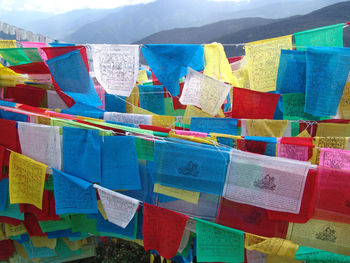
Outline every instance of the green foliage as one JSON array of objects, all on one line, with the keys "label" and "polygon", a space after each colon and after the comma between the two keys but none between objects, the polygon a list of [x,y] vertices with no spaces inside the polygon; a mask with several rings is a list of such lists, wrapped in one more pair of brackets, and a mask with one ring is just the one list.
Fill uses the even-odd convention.
[{"label": "green foliage", "polygon": [[116,262],[121,263],[150,263],[150,255],[144,251],[144,248],[135,243],[124,240],[118,239],[114,239],[107,242],[101,244],[97,247],[96,254],[95,262],[108,263],[112,263]]}]

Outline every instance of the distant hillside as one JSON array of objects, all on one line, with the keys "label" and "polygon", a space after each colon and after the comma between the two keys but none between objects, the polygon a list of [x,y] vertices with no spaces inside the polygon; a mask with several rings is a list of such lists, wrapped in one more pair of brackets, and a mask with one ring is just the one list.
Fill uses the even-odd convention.
[{"label": "distant hillside", "polygon": [[[224,44],[227,43],[242,43],[281,36],[296,33],[302,31],[324,26],[350,21],[350,1],[347,1],[326,7],[302,16],[296,16],[288,18],[275,20],[275,22],[265,25],[259,25],[247,29],[243,29],[237,32],[228,34],[219,38],[211,38],[209,42],[217,41]],[[350,47],[350,28],[344,28],[344,46]],[[230,48],[228,53],[237,55],[244,54],[241,48]]]},{"label": "distant hillside", "polygon": [[132,6],[126,6],[121,10],[116,11],[109,14],[97,21],[86,24],[80,27],[76,26],[76,31],[62,40],[75,43],[131,43],[163,30],[167,30],[175,28],[201,26],[211,23],[234,18],[242,18],[245,16],[280,18],[312,11],[329,4],[338,2],[342,0],[298,0],[296,1],[288,0],[286,5],[286,0],[249,0],[237,2],[233,1],[192,0],[191,0],[158,0],[147,4],[140,4]]},{"label": "distant hillside", "polygon": [[[290,34],[314,28],[350,21],[350,1],[346,1],[323,8],[305,15],[279,19],[248,18],[242,19],[235,19],[223,21],[195,28],[182,28],[164,31],[152,35],[136,42],[145,44],[150,43],[204,43],[217,42],[225,44],[243,43]],[[242,48],[229,47],[225,49],[229,55],[240,55],[244,53]],[[344,29],[344,45],[350,46],[350,28]]]},{"label": "distant hillside", "polygon": [[275,21],[274,19],[254,18],[243,18],[241,19],[235,19],[223,21],[207,25],[201,27],[181,28],[174,29],[160,32],[152,35],[141,40],[137,41],[137,43],[147,44],[148,43],[159,44],[157,43],[168,44],[174,43],[181,44],[189,43],[192,44],[198,44],[207,43],[209,39],[217,39],[230,33],[232,34],[239,31],[243,29],[250,28],[256,26],[257,24],[261,25],[265,25]]}]

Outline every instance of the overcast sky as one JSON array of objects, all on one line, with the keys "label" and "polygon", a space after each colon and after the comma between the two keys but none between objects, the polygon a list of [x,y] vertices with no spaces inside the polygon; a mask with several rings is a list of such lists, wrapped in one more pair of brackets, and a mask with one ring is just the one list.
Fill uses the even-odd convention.
[{"label": "overcast sky", "polygon": [[[40,11],[45,12],[60,13],[65,12],[76,9],[89,8],[113,8],[125,5],[154,2],[156,0],[0,0],[0,10],[6,10],[8,11],[17,10]],[[238,2],[243,0],[212,0],[215,1],[234,1]]]}]

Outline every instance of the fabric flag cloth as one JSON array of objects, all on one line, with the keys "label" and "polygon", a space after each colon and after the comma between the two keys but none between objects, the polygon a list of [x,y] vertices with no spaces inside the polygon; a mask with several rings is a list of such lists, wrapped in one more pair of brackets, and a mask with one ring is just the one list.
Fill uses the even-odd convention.
[{"label": "fabric flag cloth", "polygon": [[[319,191],[316,209],[319,212],[324,212],[331,216],[332,214],[337,215],[344,215],[350,218],[350,195],[348,190],[350,185],[349,181],[350,175],[350,170],[345,170],[330,168],[320,166],[318,167],[319,173]],[[329,220],[330,218],[325,217],[324,219]],[[338,166],[336,162],[334,166]],[[339,165],[341,162],[339,160]]]},{"label": "fabric flag cloth", "polygon": [[61,158],[62,153],[61,140],[59,131],[59,127],[48,126],[30,123],[22,122],[18,122],[18,133],[22,151],[23,154],[37,161],[47,165],[50,167],[60,170],[62,165]]},{"label": "fabric flag cloth", "polygon": [[89,75],[89,73],[85,65],[81,55],[78,50],[59,56],[46,61],[53,77],[59,88],[76,102],[83,103],[95,107],[102,106],[102,103],[97,94],[94,88],[92,80]]},{"label": "fabric flag cloth", "polygon": [[217,80],[224,82],[229,83],[233,85],[234,78],[231,67],[225,53],[223,45],[219,43],[214,42],[214,43],[204,45],[205,66],[203,74]]},{"label": "fabric flag cloth", "polygon": [[101,149],[102,155],[102,181],[101,185],[109,189],[118,190],[139,190],[141,187],[136,148],[135,137],[131,136],[105,136],[103,140]]},{"label": "fabric flag cloth", "polygon": [[195,70],[200,71],[204,69],[203,62],[204,50],[202,45],[190,45],[168,44],[156,45],[158,44],[147,44],[142,47],[142,52],[148,64],[157,78],[171,94],[174,97],[179,95],[179,79],[186,75],[187,67],[190,67]]},{"label": "fabric flag cloth", "polygon": [[139,45],[109,45],[95,44],[90,46],[92,53],[94,71],[96,78],[108,94],[119,95],[129,97],[136,83],[138,74],[139,64]]},{"label": "fabric flag cloth", "polygon": [[13,255],[14,251],[13,244],[12,245],[12,240],[8,239],[6,240],[4,240],[0,241],[0,259],[2,260],[6,260],[6,261]]},{"label": "fabric flag cloth", "polygon": [[25,215],[24,224],[30,237],[35,236],[46,236],[46,234],[42,232],[42,231],[39,224],[37,219],[36,216],[30,213],[25,213]]},{"label": "fabric flag cloth", "polygon": [[309,247],[299,246],[299,248],[295,256],[296,261],[297,260],[301,260],[309,262],[336,262],[343,263],[350,262],[350,258],[349,256],[341,255],[322,250],[317,249]]},{"label": "fabric flag cloth", "polygon": [[43,47],[42,49],[46,55],[47,57],[47,59],[52,59],[52,58],[60,56],[76,50],[80,53],[84,63],[84,64],[89,72],[89,65],[87,55],[87,51],[85,47],[86,46],[78,46],[70,45],[68,46],[59,46]]},{"label": "fabric flag cloth", "polygon": [[8,200],[8,193],[9,187],[8,189],[9,183],[9,182],[7,178],[2,178],[0,181],[0,211],[3,211],[7,208],[6,207]]},{"label": "fabric flag cloth", "polygon": [[280,94],[289,93],[305,93],[306,81],[306,55],[305,51],[285,50],[281,50],[281,54],[279,63],[277,80],[276,89]]},{"label": "fabric flag cloth", "polygon": [[288,222],[283,220],[275,220],[269,219],[266,209],[245,204],[242,204],[230,201],[222,197],[221,199],[220,205],[216,220],[215,222],[219,224],[246,232],[267,237],[276,237],[285,238],[287,232],[288,226]]},{"label": "fabric flag cloth", "polygon": [[30,106],[36,107],[40,107],[45,94],[46,94],[46,90],[44,89],[32,87],[24,85],[17,85],[16,87],[8,88],[6,91],[6,98],[14,99],[13,100],[14,102],[19,103],[26,104]]},{"label": "fabric flag cloth", "polygon": [[63,127],[63,141],[62,146],[63,166],[65,172],[75,176],[79,177],[92,183],[101,183],[101,139],[97,130],[91,130],[76,128],[67,127]]},{"label": "fabric flag cloth", "polygon": [[268,93],[234,87],[233,90],[232,113],[232,118],[243,119],[273,119],[275,111],[280,95],[278,94]]},{"label": "fabric flag cloth", "polygon": [[350,151],[330,148],[321,148],[321,150],[319,158],[319,165],[325,167],[344,170],[350,170]]},{"label": "fabric flag cloth", "polygon": [[306,93],[306,102],[304,111],[315,116],[335,116],[350,70],[350,48],[307,48],[306,52],[307,70]]},{"label": "fabric flag cloth", "polygon": [[47,60],[47,57],[45,53],[41,48],[46,47],[47,47],[47,45],[46,43],[36,42],[24,42],[22,41],[20,42],[23,48],[37,48],[39,53],[43,60]]},{"label": "fabric flag cloth", "polygon": [[230,162],[228,167],[223,197],[232,201],[253,205],[275,211],[287,212],[295,214],[299,214],[306,180],[311,163],[275,157],[266,156],[244,152],[232,149],[230,153]]},{"label": "fabric flag cloth", "polygon": [[[13,151],[17,152],[21,152],[21,150],[16,124],[17,126],[16,121],[1,119],[0,120],[0,145]],[[3,157],[3,165],[7,166],[9,164],[9,160],[10,152],[5,149]]]},{"label": "fabric flag cloth", "polygon": [[339,109],[340,117],[343,119],[350,119],[350,74],[349,74],[346,85],[343,91],[343,92],[339,105]]},{"label": "fabric flag cloth", "polygon": [[262,252],[266,254],[271,255],[285,257],[294,259],[296,253],[298,249],[299,245],[296,244],[288,240],[283,239],[279,238],[268,238],[248,233],[246,233],[245,236],[245,248],[248,250],[254,250]]},{"label": "fabric flag cloth", "polygon": [[[205,145],[199,145],[195,147],[191,144],[181,144],[177,142],[167,143],[169,142],[155,142],[154,161],[155,165],[154,176],[156,182],[163,185],[191,191],[209,193],[219,195],[221,195],[223,187],[229,155],[228,153],[221,149],[218,152],[218,149],[214,147]],[[173,159],[175,155],[177,159]]]},{"label": "fabric flag cloth", "polygon": [[58,215],[69,213],[73,214],[78,213],[94,214],[98,212],[97,203],[96,192],[91,183],[77,177],[62,172],[52,168],[53,172],[54,191],[55,201],[55,208]]},{"label": "fabric flag cloth", "polygon": [[40,209],[42,209],[43,192],[47,166],[32,159],[23,155],[11,151],[10,157],[9,174],[9,189],[10,203],[14,204],[18,203],[31,204],[35,206]]},{"label": "fabric flag cloth", "polygon": [[340,123],[318,123],[317,126],[316,137],[346,137],[350,136],[350,124]]},{"label": "fabric flag cloth", "polygon": [[9,64],[11,66],[19,65],[24,64],[43,61],[42,60],[42,59],[37,49],[38,48],[9,48],[5,49],[0,49],[0,53],[1,57],[5,59]]},{"label": "fabric flag cloth", "polygon": [[126,97],[109,94],[105,93],[105,110],[108,112],[117,112],[126,113]]},{"label": "fabric flag cloth", "polygon": [[146,125],[152,125],[152,115],[136,114],[127,113],[111,112],[105,112],[104,115],[104,120],[106,121],[110,121],[122,123],[137,124],[137,125],[141,124]]},{"label": "fabric flag cloth", "polygon": [[246,55],[247,59],[247,65],[250,85],[250,89],[265,92],[272,91],[276,90],[276,83],[279,63],[281,50],[282,49],[292,50],[292,35],[285,36],[276,38],[262,40],[254,42],[246,43],[245,48]]},{"label": "fabric flag cloth", "polygon": [[282,95],[283,101],[283,119],[288,120],[319,120],[320,118],[321,117],[314,116],[305,112],[304,113],[305,105],[305,94],[303,93],[287,93],[289,94],[284,94]]},{"label": "fabric flag cloth", "polygon": [[197,262],[228,262],[239,263],[244,261],[244,232],[223,226],[210,222],[199,219],[195,219],[196,221],[196,234],[197,238],[196,242]]},{"label": "fabric flag cloth", "polygon": [[340,23],[338,24],[332,25],[313,29],[292,34],[294,35],[297,49],[304,49],[307,47],[343,47],[343,31],[344,23]]},{"label": "fabric flag cloth", "polygon": [[157,85],[149,85],[145,86],[141,85],[138,85],[139,91],[139,97],[140,107],[155,113],[155,114],[164,115],[165,113],[165,103],[163,91],[163,86]]},{"label": "fabric flag cloth", "polygon": [[299,214],[297,214],[267,210],[268,217],[272,220],[283,220],[296,223],[305,223],[313,217],[319,189],[318,184],[318,172],[314,170],[309,170],[306,182],[300,210]]},{"label": "fabric flag cloth", "polygon": [[117,225],[124,228],[128,225],[134,216],[139,206],[139,200],[121,194],[110,190],[105,188],[98,185],[93,185],[97,190],[105,212],[107,217],[108,221]]},{"label": "fabric flag cloth", "polygon": [[188,67],[187,75],[182,93],[179,102],[184,105],[194,105],[201,108],[204,112],[208,113],[213,116],[217,115],[229,92],[231,88],[231,86],[215,79],[206,76]]},{"label": "fabric flag cloth", "polygon": [[312,157],[312,153],[313,145],[312,138],[307,138],[287,137],[283,137],[278,145],[278,149],[277,156],[280,157],[297,160],[302,161],[307,161]]},{"label": "fabric flag cloth", "polygon": [[306,246],[334,253],[350,256],[349,250],[350,244],[349,246],[348,237],[350,232],[350,228],[348,224],[327,221],[312,219],[304,224],[290,223],[288,230],[287,239],[292,241],[302,246]]},{"label": "fabric flag cloth", "polygon": [[249,120],[241,120],[241,135],[255,136],[264,137],[281,137],[285,135],[288,131],[288,123],[290,123],[286,120],[268,120],[262,119],[254,120],[256,119],[251,119]]},{"label": "fabric flag cloth", "polygon": [[162,256],[169,259],[175,256],[179,248],[188,217],[182,214],[177,213],[169,210],[144,203],[143,212],[143,237],[144,247],[146,251],[151,249],[155,250]]}]

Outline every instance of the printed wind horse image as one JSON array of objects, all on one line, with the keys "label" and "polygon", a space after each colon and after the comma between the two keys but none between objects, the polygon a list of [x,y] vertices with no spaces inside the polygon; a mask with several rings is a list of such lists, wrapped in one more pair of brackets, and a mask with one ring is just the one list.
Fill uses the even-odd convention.
[{"label": "printed wind horse image", "polygon": [[283,0],[182,0],[85,1],[0,0],[0,262],[19,263],[107,262],[148,263],[193,263],[220,262],[235,263],[350,262],[350,21],[350,0],[297,0],[290,2]]},{"label": "printed wind horse image", "polygon": [[262,178],[260,179],[256,179],[254,182],[254,186],[261,189],[270,190],[272,191],[276,189],[277,185],[275,181],[276,178],[267,174]]}]

